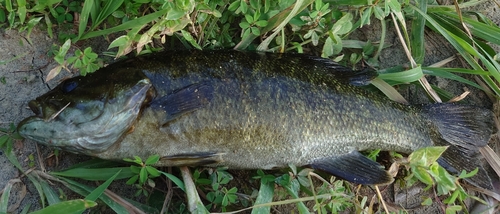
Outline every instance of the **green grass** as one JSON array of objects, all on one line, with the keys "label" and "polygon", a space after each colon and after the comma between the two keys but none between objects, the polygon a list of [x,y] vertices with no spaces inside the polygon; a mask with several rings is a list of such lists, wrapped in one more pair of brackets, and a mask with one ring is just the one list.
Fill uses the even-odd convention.
[{"label": "green grass", "polygon": [[[60,43],[53,51],[54,59],[59,65],[52,69],[47,77],[48,82],[63,69],[79,71],[81,75],[94,72],[103,65],[101,57],[89,47],[80,47],[80,42],[101,36],[110,42],[107,54],[117,58],[128,54],[139,55],[166,49],[213,49],[234,48],[240,50],[309,53],[332,59],[350,67],[356,67],[362,63],[378,70],[378,58],[387,41],[362,41],[349,39],[349,36],[372,22],[380,22],[382,39],[387,32],[387,25],[396,25],[411,68],[396,67],[379,70],[380,76],[372,83],[390,98],[402,102],[407,101],[392,87],[412,83],[425,89],[435,101],[448,100],[447,92],[427,83],[425,76],[436,76],[460,82],[469,86],[481,89],[496,98],[500,95],[500,63],[490,44],[500,45],[500,28],[478,12],[455,11],[454,7],[433,5],[424,0],[409,2],[398,1],[342,0],[292,0],[270,1],[246,0],[175,0],[171,1],[133,0],[106,1],[102,0],[46,0],[42,1],[0,0],[0,26],[25,32],[28,42],[31,31],[36,27],[46,31],[49,36],[58,38]],[[151,166],[157,160],[157,156],[146,160],[128,160],[133,166],[125,166],[102,160],[91,160],[60,171],[47,173],[36,169],[26,176],[38,191],[43,209],[36,212],[47,213],[64,208],[71,212],[79,212],[100,203],[119,213],[126,213],[138,209],[148,212],[160,212],[168,209],[162,203],[166,196],[173,197],[171,191],[180,196],[189,191],[177,173],[166,172]],[[254,208],[251,213],[268,213],[271,206],[292,205],[300,213],[316,212],[320,213],[337,212],[348,209],[357,211],[381,211],[382,207],[374,208],[367,201],[367,197],[358,195],[349,184],[331,177],[318,175],[308,169],[301,169],[291,166],[289,172],[269,172],[257,171],[247,178],[249,187],[236,185],[231,174],[224,169],[206,170],[196,169],[192,174],[194,184],[204,195],[198,211],[234,211]],[[469,196],[457,181],[471,175],[463,174],[458,177],[450,175],[437,165],[435,161],[442,151],[438,148],[413,152],[404,164],[409,170],[403,181],[410,185],[418,180],[437,190],[437,194],[446,196],[443,202],[448,213],[464,209],[463,201]],[[452,45],[467,64],[468,68],[423,67],[425,38],[423,33],[429,29],[439,33]],[[136,197],[146,197],[139,202],[110,194],[104,191],[111,181],[128,178],[127,183],[137,189]],[[12,163],[22,171],[26,171],[12,154],[12,143],[20,138],[11,126],[0,134],[0,146]],[[81,199],[61,200],[57,190],[46,182],[50,181],[60,183],[72,191],[81,195]],[[0,213],[6,212],[12,184],[8,183],[0,199]],[[185,213],[189,210],[187,201],[169,204],[168,212]],[[462,73],[479,77],[487,87],[463,78]],[[98,187],[89,186],[81,180],[100,181]],[[161,189],[156,186],[162,182],[175,189]],[[181,197],[178,201],[186,201]]]}]

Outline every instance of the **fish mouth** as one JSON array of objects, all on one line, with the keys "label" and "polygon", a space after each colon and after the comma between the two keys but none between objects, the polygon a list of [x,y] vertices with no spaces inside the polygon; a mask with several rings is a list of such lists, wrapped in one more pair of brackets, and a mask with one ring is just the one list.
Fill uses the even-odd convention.
[{"label": "fish mouth", "polygon": [[59,113],[65,109],[71,103],[69,102],[68,102],[64,105],[60,103],[53,100],[49,100],[45,102],[41,102],[37,99],[38,100],[32,100],[27,104],[30,109],[35,115],[31,117],[35,117],[40,118],[46,120],[50,120],[54,119],[57,115]]},{"label": "fish mouth", "polygon": [[35,100],[31,100],[28,104],[29,107],[34,114],[38,117],[42,117],[42,108],[39,102]]}]

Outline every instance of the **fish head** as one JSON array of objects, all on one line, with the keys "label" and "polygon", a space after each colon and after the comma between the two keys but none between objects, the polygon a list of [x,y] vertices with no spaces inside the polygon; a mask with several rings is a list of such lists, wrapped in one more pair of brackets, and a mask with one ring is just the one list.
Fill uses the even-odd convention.
[{"label": "fish head", "polygon": [[104,69],[88,75],[71,78],[66,80],[50,91],[34,100],[30,101],[28,105],[35,115],[24,119],[18,126],[18,131],[21,136],[38,142],[42,144],[73,152],[91,155],[105,150],[118,140],[125,133],[131,129],[139,114],[142,107],[148,103],[154,95],[154,90],[150,81],[141,71],[123,68],[121,69]]}]

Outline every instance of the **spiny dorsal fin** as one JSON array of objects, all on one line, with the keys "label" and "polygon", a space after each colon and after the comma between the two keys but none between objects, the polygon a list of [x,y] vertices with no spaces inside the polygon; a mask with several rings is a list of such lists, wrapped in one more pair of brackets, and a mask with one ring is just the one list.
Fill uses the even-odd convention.
[{"label": "spiny dorsal fin", "polygon": [[377,72],[368,68],[361,70],[353,70],[347,67],[341,65],[335,62],[330,59],[313,56],[308,56],[306,55],[308,59],[311,59],[322,64],[327,68],[328,68],[329,74],[333,76],[338,79],[345,79],[352,85],[356,86],[360,86],[369,85],[374,78],[378,76]]}]

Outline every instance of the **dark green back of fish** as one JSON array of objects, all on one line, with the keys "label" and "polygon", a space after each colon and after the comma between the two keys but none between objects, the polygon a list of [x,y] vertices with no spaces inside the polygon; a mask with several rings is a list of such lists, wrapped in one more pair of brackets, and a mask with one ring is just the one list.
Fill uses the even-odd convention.
[{"label": "dark green back of fish", "polygon": [[[196,52],[162,53],[130,60],[110,69],[127,69],[143,72],[152,82],[157,94],[145,110],[133,133],[127,135],[119,145],[97,156],[105,158],[120,158],[138,155],[160,154],[164,165],[184,165],[203,164],[224,165],[234,168],[264,168],[285,167],[289,164],[302,165],[318,165],[326,160],[339,158],[354,151],[377,149],[410,152],[418,148],[432,145],[426,120],[418,114],[418,109],[393,102],[372,92],[368,92],[356,86],[368,84],[375,74],[367,72],[355,72],[325,59],[301,55],[287,55],[225,51],[211,52]],[[379,165],[370,163],[368,167],[372,167],[379,178],[381,173]],[[356,152],[346,160],[360,158]],[[366,160],[355,164],[365,165]],[[357,180],[361,183],[372,182]]]}]

